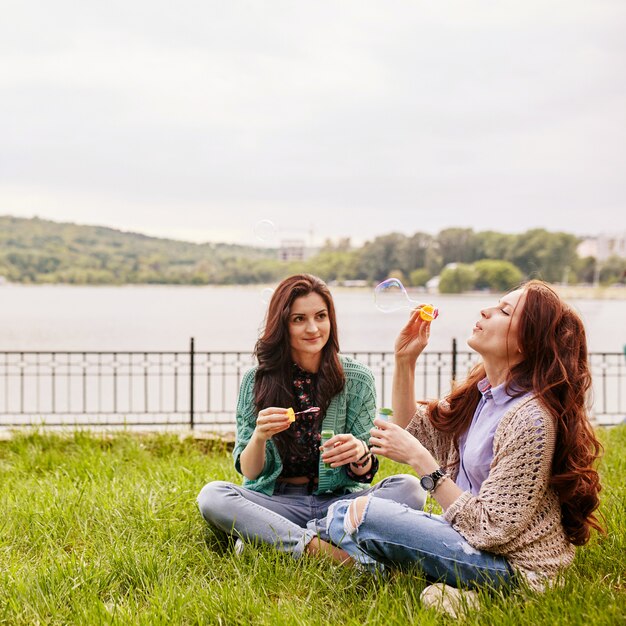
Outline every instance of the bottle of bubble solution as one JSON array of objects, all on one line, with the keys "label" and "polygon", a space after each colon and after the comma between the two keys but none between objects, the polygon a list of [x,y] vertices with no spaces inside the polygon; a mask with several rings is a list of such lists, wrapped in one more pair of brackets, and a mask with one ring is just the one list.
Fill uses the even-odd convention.
[{"label": "bottle of bubble solution", "polygon": [[[321,440],[322,446],[323,444],[334,436],[334,431],[332,430],[322,430],[321,433]],[[331,468],[331,464],[329,463],[324,462],[324,467],[328,469],[329,468]]]},{"label": "bottle of bubble solution", "polygon": [[391,408],[381,407],[378,410],[378,417],[386,421],[390,421],[391,418],[393,414],[393,410]]}]

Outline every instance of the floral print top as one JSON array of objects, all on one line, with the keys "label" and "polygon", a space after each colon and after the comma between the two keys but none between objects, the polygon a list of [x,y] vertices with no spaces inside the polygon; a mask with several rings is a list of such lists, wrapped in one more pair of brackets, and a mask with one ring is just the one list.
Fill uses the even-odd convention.
[{"label": "floral print top", "polygon": [[[309,489],[312,491],[317,481],[320,459],[321,425],[325,414],[318,411],[297,416],[293,426],[293,441],[283,459],[283,466],[281,476],[286,478],[306,476],[309,480]],[[318,377],[316,373],[308,372],[294,363],[292,367],[292,385],[294,397],[294,411],[297,413],[317,405],[316,390]],[[378,469],[378,459],[373,456],[370,470],[365,475],[358,475],[352,472],[349,464],[344,467],[349,478],[357,482],[366,483],[371,482]]]}]

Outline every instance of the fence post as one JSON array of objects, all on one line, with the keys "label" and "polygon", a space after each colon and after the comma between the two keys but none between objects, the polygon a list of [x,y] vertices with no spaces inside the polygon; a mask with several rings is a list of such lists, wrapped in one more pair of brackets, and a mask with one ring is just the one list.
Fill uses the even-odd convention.
[{"label": "fence post", "polygon": [[195,374],[194,370],[195,362],[195,352],[194,339],[192,336],[190,339],[190,348],[189,352],[190,364],[190,401],[189,405],[190,411],[190,429],[193,430],[194,428],[194,413],[195,409],[194,404],[194,388]]},{"label": "fence post", "polygon": [[453,390],[456,379],[457,373],[457,343],[456,338],[452,338],[452,371],[451,386]]}]

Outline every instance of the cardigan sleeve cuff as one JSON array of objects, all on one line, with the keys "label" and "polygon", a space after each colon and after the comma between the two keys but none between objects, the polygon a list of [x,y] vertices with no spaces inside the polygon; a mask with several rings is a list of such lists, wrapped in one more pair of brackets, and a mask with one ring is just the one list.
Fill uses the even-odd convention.
[{"label": "cardigan sleeve cuff", "polygon": [[464,506],[466,505],[473,496],[470,491],[465,491],[447,508],[443,515],[445,520],[452,525],[455,519]]}]

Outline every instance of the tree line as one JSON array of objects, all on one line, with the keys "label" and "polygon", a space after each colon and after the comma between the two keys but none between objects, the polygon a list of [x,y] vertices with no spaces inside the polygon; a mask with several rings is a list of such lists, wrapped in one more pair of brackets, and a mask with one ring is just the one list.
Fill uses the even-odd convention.
[{"label": "tree line", "polygon": [[572,234],[535,229],[519,234],[507,234],[491,231],[477,232],[467,228],[447,228],[435,235],[419,232],[409,236],[397,233],[381,235],[359,247],[353,247],[348,239],[329,241],[303,261],[280,261],[277,249],[216,243],[199,244],[157,238],[101,227],[57,223],[36,218],[28,219],[0,216],[0,276],[10,282],[39,284],[52,283],[85,284],[164,284],[219,285],[275,282],[292,273],[311,272],[330,282],[360,280],[372,285],[391,276],[400,278],[406,285],[421,286],[438,275],[440,292],[454,293],[474,289],[505,290],[527,278],[536,277],[555,283],[600,283],[604,286],[625,281],[626,259],[614,256],[600,264],[593,257],[579,258],[577,249],[580,239]]}]

